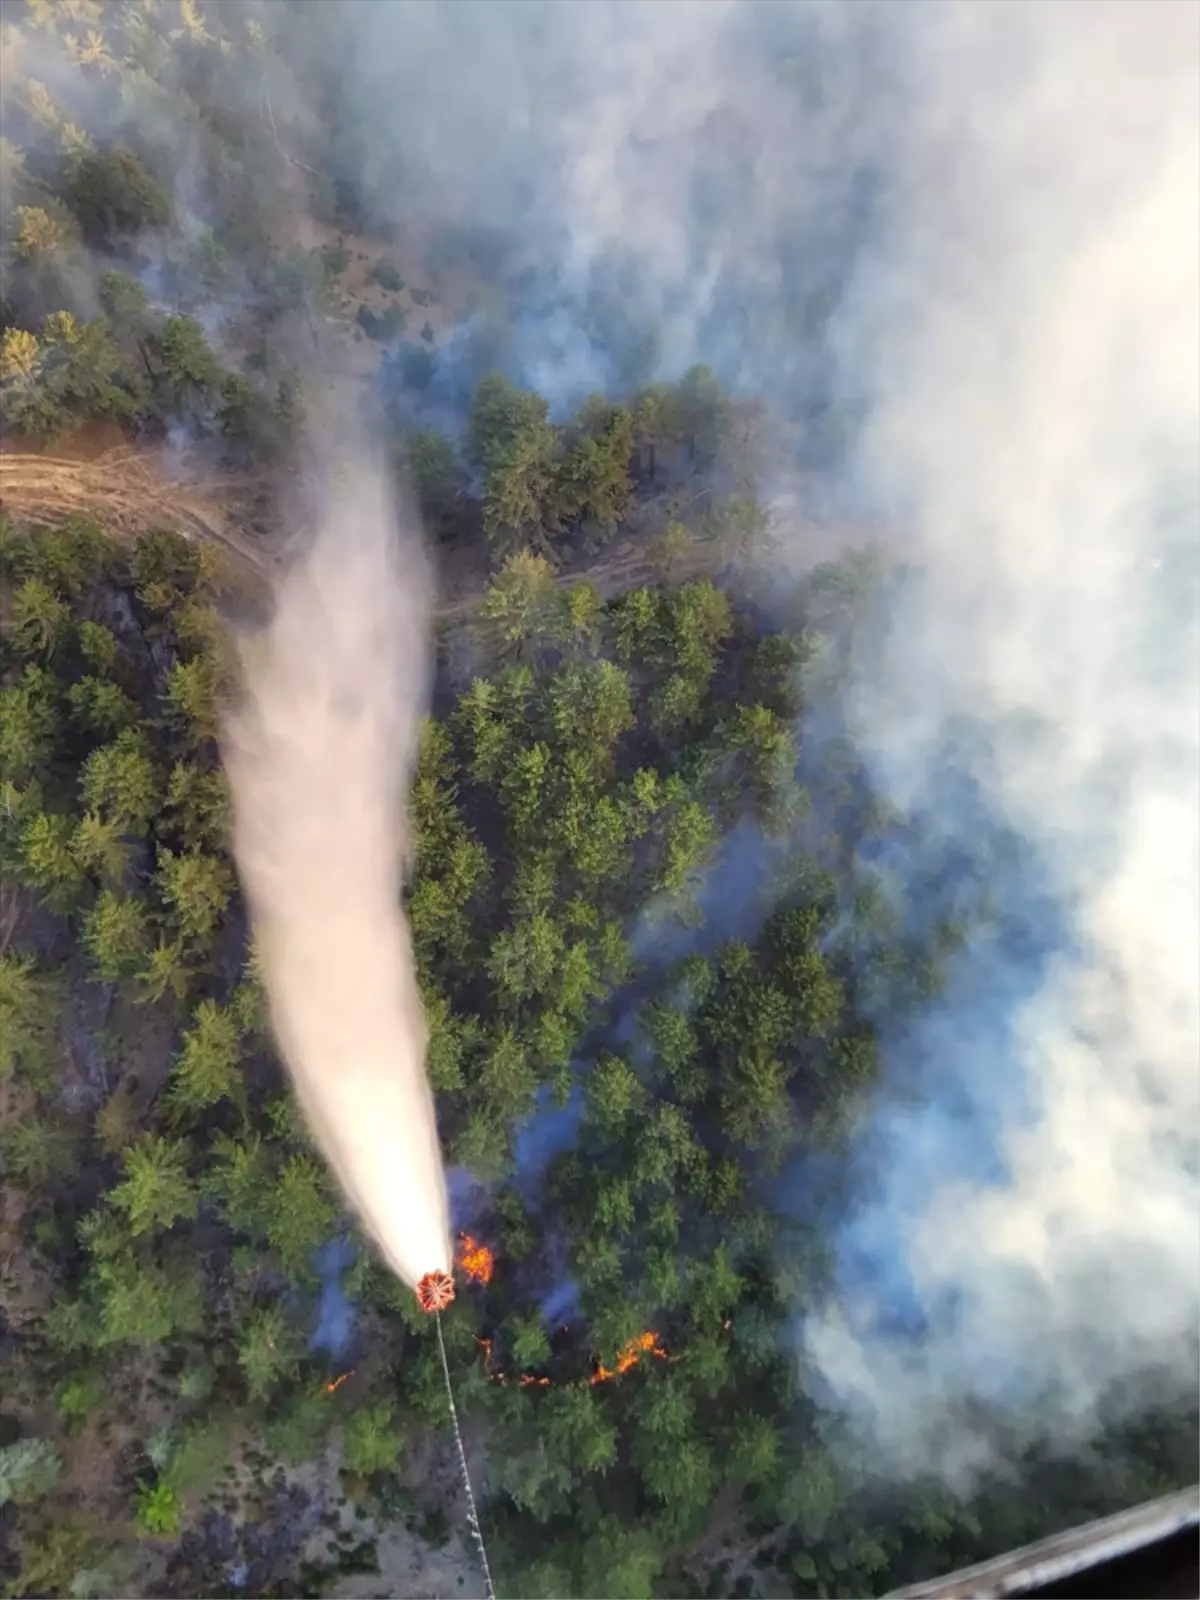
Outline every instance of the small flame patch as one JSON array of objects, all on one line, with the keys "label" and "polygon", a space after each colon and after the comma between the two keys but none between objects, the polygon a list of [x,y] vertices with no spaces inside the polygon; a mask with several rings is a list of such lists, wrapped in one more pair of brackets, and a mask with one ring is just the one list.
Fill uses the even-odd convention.
[{"label": "small flame patch", "polygon": [[591,1385],[602,1383],[626,1372],[636,1365],[644,1355],[648,1354],[661,1359],[670,1359],[668,1352],[658,1344],[657,1333],[646,1331],[626,1342],[618,1356],[615,1368],[609,1369],[600,1362],[590,1380]]},{"label": "small flame patch", "polygon": [[491,1249],[477,1240],[471,1234],[465,1233],[460,1236],[460,1245],[457,1258],[457,1264],[461,1271],[471,1280],[485,1285],[490,1282],[494,1269],[494,1255]]}]

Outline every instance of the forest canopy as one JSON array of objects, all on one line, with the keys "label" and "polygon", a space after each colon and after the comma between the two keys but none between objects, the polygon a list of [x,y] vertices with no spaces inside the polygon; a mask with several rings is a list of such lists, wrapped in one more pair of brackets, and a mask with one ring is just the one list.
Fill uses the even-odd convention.
[{"label": "forest canopy", "polygon": [[[779,1211],[779,1175],[840,1143],[879,1067],[873,1016],[922,1003],[962,928],[946,925],[923,945],[888,927],[869,884],[846,881],[847,848],[890,826],[873,807],[798,781],[794,730],[808,661],[834,622],[822,573],[799,600],[797,631],[756,637],[711,581],[635,588],[614,601],[554,585],[519,628],[501,626],[516,587],[538,583],[540,557],[514,555],[483,598],[487,663],[425,727],[412,803],[417,853],[407,898],[431,1034],[429,1064],[450,1161],[481,1186],[470,1225],[495,1254],[491,1280],[461,1295],[444,1321],[466,1420],[489,1439],[488,1539],[520,1593],[652,1594],[660,1583],[706,1587],[736,1576],[739,1527],[753,1534],[756,1561],[802,1592],[863,1592],[1041,1531],[1048,1514],[1001,1487],[964,1507],[927,1485],[911,1502],[874,1504],[870,1474],[853,1476],[779,1331],[829,1272],[819,1232]],[[213,735],[212,702],[230,668],[215,621],[225,576],[212,554],[165,532],[124,553],[83,521],[34,534],[3,528],[9,610],[0,732],[5,777],[4,874],[23,938],[3,954],[4,1157],[21,1248],[11,1262],[5,1315],[19,1354],[5,1398],[30,1428],[5,1448],[23,1531],[12,1593],[66,1589],[76,1567],[122,1561],[135,1532],[167,1538],[229,1497],[227,1465],[248,1449],[245,1493],[268,1495],[264,1462],[305,1460],[343,1429],[347,1493],[382,1518],[397,1459],[444,1422],[440,1375],[427,1324],[360,1244],[352,1272],[362,1354],[353,1380],[326,1397],[330,1359],[306,1339],[320,1296],[320,1252],[344,1225],[340,1202],[296,1117],[273,1050],[226,844],[226,791]],[[694,923],[708,873],[733,822],[751,817],[767,851],[772,906],[742,940],[703,941],[674,962],[656,954],[657,930]],[[61,1520],[80,1455],[96,1435],[123,1444],[103,1535]],[[576,1137],[518,1161],[513,1137],[540,1106],[566,1107]],[[1052,1503],[1059,1520],[1130,1492],[1125,1478]],[[569,1284],[568,1326],[547,1325],[544,1307]],[[1147,1458],[1139,1493],[1174,1481]],[[655,1352],[618,1371],[647,1328]],[[715,1505],[732,1541],[724,1557],[712,1536]]]},{"label": "forest canopy", "polygon": [[[805,1316],[847,1288],[836,1232],[869,1185],[854,1138],[883,1084],[887,1049],[944,994],[961,953],[983,939],[1021,941],[993,884],[1025,863],[1010,827],[982,813],[970,858],[925,818],[900,814],[856,739],[854,689],[880,608],[911,580],[905,564],[856,538],[779,566],[778,485],[807,484],[788,454],[794,425],[719,367],[681,359],[668,371],[630,295],[594,289],[587,312],[611,381],[543,392],[515,353],[535,274],[489,226],[397,217],[406,173],[374,171],[364,113],[337,89],[344,59],[304,39],[302,4],[31,2],[4,9],[0,214],[0,445],[47,464],[117,444],[169,484],[178,452],[195,453],[214,482],[287,483],[325,403],[368,414],[439,565],[435,682],[409,802],[412,848],[404,894],[429,1033],[428,1062],[465,1266],[443,1329],[494,1573],[509,1595],[876,1595],[1184,1484],[1194,1475],[1196,1424],[1167,1378],[1133,1414],[1115,1406],[1085,1454],[980,1401],[943,1420],[979,1439],[985,1465],[966,1488],[937,1473],[890,1478],[803,1350]],[[140,538],[105,521],[104,508],[23,510],[14,487],[0,519],[0,1583],[7,1595],[368,1593],[409,1580],[439,1594],[475,1591],[434,1330],[357,1230],[309,1136],[271,1038],[263,985],[229,846],[230,799],[217,739],[238,672],[233,629],[261,605],[261,574],[153,502]],[[819,322],[825,289],[796,288],[792,332]],[[893,862],[919,862],[899,894]]]}]

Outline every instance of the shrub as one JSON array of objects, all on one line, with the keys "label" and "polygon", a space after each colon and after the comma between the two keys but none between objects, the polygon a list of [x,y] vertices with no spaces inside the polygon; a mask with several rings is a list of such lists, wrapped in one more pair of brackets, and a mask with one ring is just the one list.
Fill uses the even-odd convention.
[{"label": "shrub", "polygon": [[405,313],[399,305],[394,304],[378,315],[365,305],[360,305],[356,314],[358,323],[366,335],[377,342],[386,343],[396,338],[403,332],[405,324]]},{"label": "shrub", "polygon": [[400,293],[404,287],[404,281],[393,263],[382,258],[376,262],[372,271],[372,275],[376,282],[384,289],[392,293]]},{"label": "shrub", "polygon": [[182,1512],[182,1504],[176,1491],[167,1483],[161,1482],[152,1486],[144,1483],[138,1487],[135,1520],[139,1532],[148,1536],[173,1536],[178,1530]]},{"label": "shrub", "polygon": [[20,1439],[0,1450],[0,1505],[29,1503],[47,1492],[57,1480],[61,1471],[61,1462],[56,1449],[49,1440],[37,1436]]}]

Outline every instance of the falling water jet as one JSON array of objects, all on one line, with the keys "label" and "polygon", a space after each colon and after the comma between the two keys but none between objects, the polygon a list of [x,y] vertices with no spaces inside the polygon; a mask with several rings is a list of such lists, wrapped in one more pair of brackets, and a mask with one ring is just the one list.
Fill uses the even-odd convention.
[{"label": "falling water jet", "polygon": [[424,1067],[426,1033],[409,934],[399,903],[407,789],[426,692],[427,585],[415,541],[402,539],[385,477],[375,464],[357,457],[329,475],[321,495],[316,535],[280,581],[272,622],[244,646],[244,696],[226,725],[225,759],[233,797],[233,848],[249,904],[275,1034],[315,1140],[390,1266],[413,1288],[428,1271],[449,1271],[452,1262],[446,1187],[432,1098]]},{"label": "falling water jet", "polygon": [[[244,697],[226,725],[225,758],[233,799],[233,848],[249,904],[274,1031],[315,1140],[390,1266],[421,1297],[431,1282],[446,1286],[434,1313],[454,1296],[447,1188],[425,1060],[427,1038],[410,937],[399,903],[408,785],[426,693],[428,584],[413,541],[402,541],[387,483],[379,465],[346,452],[325,485],[315,536],[281,581],[271,624],[244,648]],[[462,1441],[438,1313],[437,1341],[467,1505],[467,1520],[479,1553],[488,1600],[494,1591]]]}]

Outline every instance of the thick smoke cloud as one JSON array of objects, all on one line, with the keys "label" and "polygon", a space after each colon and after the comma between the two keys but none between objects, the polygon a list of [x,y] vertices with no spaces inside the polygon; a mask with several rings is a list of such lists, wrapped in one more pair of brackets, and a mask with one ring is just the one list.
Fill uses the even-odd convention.
[{"label": "thick smoke cloud", "polygon": [[[945,12],[916,57],[926,96],[914,98],[898,157],[890,245],[860,276],[838,322],[843,349],[868,386],[857,466],[918,535],[922,577],[891,619],[878,676],[858,707],[862,740],[891,795],[953,834],[972,819],[943,804],[951,729],[971,720],[988,734],[968,773],[1037,867],[1011,870],[993,892],[1027,937],[1022,955],[983,940],[964,957],[943,1005],[907,1045],[921,1060],[917,1102],[884,1104],[876,1118],[877,1194],[857,1226],[899,1245],[910,1289],[931,1321],[926,1341],[907,1348],[876,1332],[877,1286],[810,1326],[808,1348],[840,1389],[866,1402],[897,1449],[931,1448],[942,1402],[962,1393],[1039,1403],[1058,1429],[1085,1425],[1109,1387],[1165,1362],[1194,1374],[1198,1297],[1198,742],[1196,598],[1198,263],[1197,13],[1186,7],[1100,6],[1087,13],[1046,6]],[[958,1159],[982,1120],[993,1170]]]},{"label": "thick smoke cloud", "polygon": [[537,0],[514,5],[369,4],[323,8],[308,49],[328,64],[332,91],[356,137],[347,141],[346,170],[376,220],[441,230],[503,285],[475,332],[483,371],[493,359],[564,407],[588,390],[680,373],[697,358],[713,363],[729,381],[807,414],[830,403],[824,327],[872,213],[882,132],[896,95],[881,43],[864,23],[872,10],[680,0],[669,7],[596,3],[572,10]]},{"label": "thick smoke cloud", "polygon": [[[359,181],[379,214],[471,225],[510,276],[506,356],[514,373],[561,394],[709,360],[735,388],[765,394],[802,425],[801,446],[857,505],[889,526],[916,574],[890,610],[852,708],[860,747],[885,792],[987,877],[996,920],[956,961],[943,997],[908,1037],[886,1039],[887,1083],[860,1147],[872,1182],[843,1242],[842,1294],[805,1324],[805,1353],[901,1463],[971,1466],[970,1432],[946,1434],[948,1410],[961,1396],[1036,1405],[1051,1425],[1084,1431],[1111,1387],[1164,1363],[1188,1372],[1197,1325],[1197,876],[1196,516],[1197,512],[1197,14],[1192,7],[1138,3],[974,8],[705,4],[355,7],[330,11],[365,132]],[[899,905],[911,918],[918,863],[890,861]],[[1011,847],[987,863],[981,819]]]}]

